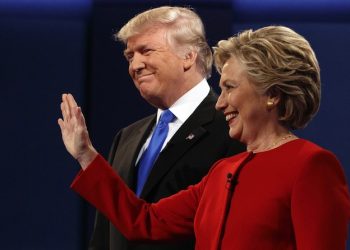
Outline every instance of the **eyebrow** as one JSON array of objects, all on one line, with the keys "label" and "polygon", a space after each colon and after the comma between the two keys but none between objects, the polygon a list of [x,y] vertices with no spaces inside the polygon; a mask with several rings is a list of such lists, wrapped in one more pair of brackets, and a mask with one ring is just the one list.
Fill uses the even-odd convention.
[{"label": "eyebrow", "polygon": [[230,85],[230,83],[234,85],[237,85],[238,87],[239,84],[237,80],[231,78],[227,78],[229,79],[225,79],[223,82],[219,82],[219,85],[220,89],[222,85],[224,87]]},{"label": "eyebrow", "polygon": [[150,45],[148,44],[141,44],[135,47],[131,50],[128,48],[127,47],[124,51],[124,55],[126,53],[132,53],[134,51],[139,51],[144,49]]},{"label": "eyebrow", "polygon": [[225,78],[227,79],[223,79],[225,80],[219,82],[220,85],[224,86],[228,84],[228,82],[231,82],[233,80],[229,79]]}]

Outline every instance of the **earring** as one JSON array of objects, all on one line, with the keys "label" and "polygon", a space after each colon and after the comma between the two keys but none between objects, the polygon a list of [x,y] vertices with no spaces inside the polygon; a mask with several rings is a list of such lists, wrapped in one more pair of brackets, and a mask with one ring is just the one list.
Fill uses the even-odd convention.
[{"label": "earring", "polygon": [[273,108],[274,104],[274,102],[270,100],[268,101],[267,102],[267,109],[270,110]]}]

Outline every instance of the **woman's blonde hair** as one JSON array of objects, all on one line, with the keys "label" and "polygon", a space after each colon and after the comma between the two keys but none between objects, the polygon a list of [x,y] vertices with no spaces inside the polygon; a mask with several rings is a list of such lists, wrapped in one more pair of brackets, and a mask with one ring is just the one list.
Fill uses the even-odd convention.
[{"label": "woman's blonde hair", "polygon": [[191,9],[182,7],[176,7],[165,6],[148,10],[137,15],[122,27],[115,35],[116,38],[126,44],[128,39],[133,36],[141,33],[146,29],[152,27],[163,27],[167,28],[167,36],[169,44],[175,44],[179,46],[188,53],[189,51],[193,51],[197,52],[197,64],[203,75],[209,78],[211,73],[213,59],[211,50],[205,39],[205,33],[204,26],[199,16]]},{"label": "woman's blonde hair", "polygon": [[226,40],[220,40],[214,50],[214,62],[217,69],[220,73],[225,62],[232,57],[236,58],[244,65],[249,79],[256,87],[259,93],[271,96],[280,96],[280,101],[277,107],[280,122],[285,126],[293,129],[305,127],[317,112],[320,105],[321,86],[320,79],[320,68],[314,52],[306,39],[289,28],[282,26],[268,26],[255,31],[251,30],[247,30]]}]

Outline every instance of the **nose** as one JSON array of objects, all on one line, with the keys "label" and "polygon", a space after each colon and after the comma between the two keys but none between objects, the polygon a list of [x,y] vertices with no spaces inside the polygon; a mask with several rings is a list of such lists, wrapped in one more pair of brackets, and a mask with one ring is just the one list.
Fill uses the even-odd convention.
[{"label": "nose", "polygon": [[133,56],[133,58],[129,65],[130,74],[131,73],[138,73],[143,69],[145,68],[145,65],[142,54],[136,53]]},{"label": "nose", "polygon": [[221,111],[225,111],[223,110],[227,107],[226,94],[222,91],[219,97],[218,98],[218,99],[215,106],[216,110]]}]

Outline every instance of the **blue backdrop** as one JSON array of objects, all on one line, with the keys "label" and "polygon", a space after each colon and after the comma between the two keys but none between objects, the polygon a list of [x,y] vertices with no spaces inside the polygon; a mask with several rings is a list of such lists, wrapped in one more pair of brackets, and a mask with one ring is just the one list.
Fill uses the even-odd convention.
[{"label": "blue backdrop", "polygon": [[[76,250],[85,249],[92,228],[93,210],[68,188],[79,168],[75,161],[70,158],[62,145],[57,119],[60,115],[59,105],[62,92],[72,92],[84,108],[91,136],[97,149],[106,156],[114,134],[122,127],[154,111],[137,93],[127,73],[127,65],[122,55],[123,46],[112,39],[113,32],[138,12],[164,4],[179,5],[189,5],[195,8],[205,23],[210,45],[243,29],[273,24],[287,25],[304,35],[312,44],[320,62],[323,88],[321,108],[318,115],[308,128],[297,133],[337,153],[350,181],[349,128],[350,87],[348,80],[350,49],[350,5],[348,0],[278,0],[190,1],[140,1],[93,0],[0,0],[0,57],[1,115],[0,130],[2,142],[0,147],[2,180],[0,184],[2,222],[0,227],[1,249],[66,250]],[[213,87],[217,87],[219,76],[215,73],[210,81]]]}]

